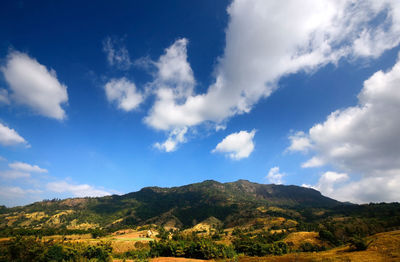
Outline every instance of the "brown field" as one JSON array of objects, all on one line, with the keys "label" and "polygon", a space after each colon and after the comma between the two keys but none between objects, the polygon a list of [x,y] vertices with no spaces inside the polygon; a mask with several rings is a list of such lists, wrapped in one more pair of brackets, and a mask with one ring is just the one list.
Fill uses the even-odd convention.
[{"label": "brown field", "polygon": [[[207,261],[209,262],[214,260],[203,260],[195,259],[183,258],[165,257],[160,257],[156,258],[150,259],[151,262],[203,262]],[[113,262],[121,262],[124,260],[118,259],[114,259]],[[126,262],[134,262],[134,260],[126,260]]]},{"label": "brown field", "polygon": [[308,242],[314,245],[323,246],[324,244],[318,237],[318,232],[293,232],[288,235],[283,241],[287,243],[288,244],[292,244],[291,248],[295,249],[299,249],[301,244],[307,242]]},{"label": "brown field", "polygon": [[[344,246],[321,252],[297,253],[293,253],[281,256],[251,257],[239,256],[237,261],[242,262],[287,262],[296,261],[300,262],[307,261],[333,261],[352,261],[356,262],[383,261],[400,261],[400,230],[394,231],[377,234],[368,238],[368,241],[372,241],[367,250],[363,251],[352,251],[349,246]],[[308,241],[314,244],[321,244],[317,238],[317,232],[297,232],[289,235],[285,241],[292,242],[295,246]],[[156,262],[168,262],[179,261],[190,262],[207,261],[205,260],[201,260],[181,258],[169,258],[161,257],[152,259],[149,261]],[[119,262],[123,260],[114,260],[114,262]],[[226,260],[217,260],[221,262]]]},{"label": "brown field", "polygon": [[300,262],[305,261],[352,261],[356,262],[383,261],[400,261],[400,230],[394,231],[377,234],[368,238],[368,240],[372,242],[366,251],[351,251],[349,246],[341,247],[322,252],[304,253],[294,253],[281,256],[253,257],[240,257],[238,262],[262,262],[267,261],[276,262],[283,262],[296,261]]}]

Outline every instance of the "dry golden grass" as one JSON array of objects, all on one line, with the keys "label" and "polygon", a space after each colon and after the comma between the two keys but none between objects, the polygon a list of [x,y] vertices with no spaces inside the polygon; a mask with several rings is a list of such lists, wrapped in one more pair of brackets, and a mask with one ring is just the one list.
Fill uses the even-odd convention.
[{"label": "dry golden grass", "polygon": [[29,213],[25,214],[25,217],[30,219],[33,220],[41,220],[41,219],[49,216],[43,212],[32,212],[34,213]]},{"label": "dry golden grass", "polygon": [[111,245],[113,249],[113,253],[124,253],[131,250],[135,250],[135,243],[137,242],[131,241],[113,241],[110,243],[112,243]]},{"label": "dry golden grass", "polygon": [[145,238],[150,237],[155,238],[156,235],[158,235],[158,232],[154,230],[142,230],[138,231],[128,230],[124,230],[122,231],[118,231],[113,234],[113,238],[118,239],[126,239]]},{"label": "dry golden grass", "polygon": [[[156,258],[150,259],[151,262],[203,262],[207,261],[209,262],[214,260],[205,260],[193,259],[183,258],[165,257],[160,257]],[[120,259],[113,259],[113,262],[121,262],[124,260]],[[130,259],[124,261],[128,262],[134,262],[134,260],[128,260]]]},{"label": "dry golden grass", "polygon": [[159,258],[154,258],[149,261],[154,262],[178,262],[182,261],[187,262],[196,262],[209,261],[213,261],[211,260],[205,260],[195,259],[183,258],[165,257],[157,257]]},{"label": "dry golden grass", "polygon": [[368,238],[372,242],[366,251],[351,251],[348,246],[336,248],[334,249],[322,252],[304,253],[294,253],[281,256],[251,257],[240,257],[239,262],[262,262],[267,261],[276,262],[283,262],[296,261],[300,262],[305,261],[313,261],[317,262],[321,261],[343,261],[366,262],[373,262],[400,261],[400,230],[397,231],[387,232],[374,235]]},{"label": "dry golden grass", "polygon": [[98,228],[99,225],[98,224],[88,223],[84,223],[78,224],[76,219],[75,219],[70,222],[70,223],[67,227],[67,229],[81,229],[85,230],[94,228]]},{"label": "dry golden grass", "polygon": [[301,244],[308,242],[314,245],[322,246],[323,242],[318,238],[318,233],[316,232],[293,232],[288,235],[283,241],[287,243],[292,243],[292,248],[296,250],[300,248]]}]

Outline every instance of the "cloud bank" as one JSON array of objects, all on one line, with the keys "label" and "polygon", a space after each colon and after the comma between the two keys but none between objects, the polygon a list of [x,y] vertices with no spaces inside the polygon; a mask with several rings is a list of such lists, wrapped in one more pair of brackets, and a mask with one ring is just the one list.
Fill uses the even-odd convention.
[{"label": "cloud bank", "polygon": [[[314,167],[329,164],[338,169],[349,174],[359,174],[361,178],[341,187],[335,187],[335,194],[342,197],[347,196],[355,202],[382,201],[398,201],[400,197],[400,191],[393,189],[395,185],[400,185],[400,141],[398,137],[400,133],[400,120],[399,116],[400,108],[400,59],[388,72],[378,71],[365,81],[362,89],[358,96],[358,105],[335,111],[330,114],[324,122],[314,125],[308,132],[294,138],[290,138],[292,143],[289,149],[293,151],[304,151],[306,147],[296,147],[300,140],[306,140],[307,148],[315,155],[301,166],[306,167]],[[328,189],[325,193],[332,194],[333,190]]]},{"label": "cloud bank", "polygon": [[73,184],[69,183],[66,181],[56,181],[58,182],[53,182],[47,183],[46,188],[47,190],[58,193],[69,193],[73,195],[75,197],[96,197],[101,196],[110,195],[110,193],[106,191],[99,189],[87,184]]},{"label": "cloud bank", "polygon": [[154,80],[150,85],[156,100],[144,122],[156,129],[174,133],[183,128],[188,128],[211,122],[216,128],[235,115],[248,113],[259,100],[269,96],[278,86],[278,81],[284,76],[301,71],[312,72],[329,63],[336,63],[342,58],[374,58],[379,56],[385,51],[400,44],[400,3],[396,1],[348,1],[344,0],[302,1],[270,1],[258,0],[252,1],[236,0],[227,8],[230,18],[226,33],[226,47],[215,68],[215,80],[205,93],[196,93],[193,73],[187,58],[187,39],[183,38],[172,44],[156,62],[149,62],[155,66]]}]

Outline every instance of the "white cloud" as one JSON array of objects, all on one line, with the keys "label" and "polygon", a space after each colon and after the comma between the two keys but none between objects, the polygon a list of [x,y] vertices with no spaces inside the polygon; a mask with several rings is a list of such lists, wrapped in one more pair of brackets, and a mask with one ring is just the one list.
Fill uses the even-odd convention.
[{"label": "white cloud", "polygon": [[186,142],[185,135],[188,129],[185,127],[184,127],[180,129],[175,129],[171,132],[170,133],[168,139],[162,143],[155,143],[154,146],[158,149],[167,152],[172,152],[176,150],[178,145],[178,144]]},{"label": "white cloud", "polygon": [[40,167],[36,165],[31,165],[26,163],[20,162],[9,163],[8,165],[10,168],[16,170],[31,173],[46,173],[49,171]]},{"label": "white cloud", "polygon": [[303,168],[307,168],[323,166],[325,163],[323,162],[325,161],[320,158],[313,156],[315,157],[313,157],[307,161],[303,163],[302,163],[301,167]]},{"label": "white cloud", "polygon": [[125,111],[130,111],[137,108],[143,100],[143,95],[137,91],[136,86],[133,82],[130,81],[125,78],[121,78],[119,79],[111,79],[104,87],[106,92],[106,96],[109,102],[113,102],[116,103],[118,108]]},{"label": "white cloud", "polygon": [[312,188],[314,188],[322,192],[324,195],[337,198],[337,194],[335,194],[334,186],[340,183],[348,180],[349,178],[348,174],[344,173],[338,173],[330,171],[328,171],[321,175],[319,179],[317,184]]},{"label": "white cloud", "polygon": [[0,144],[4,146],[8,146],[20,144],[24,144],[27,146],[29,146],[26,140],[18,134],[15,130],[8,127],[0,123]]},{"label": "white cloud", "polygon": [[400,133],[400,118],[397,116],[400,111],[400,61],[398,61],[389,72],[378,71],[365,81],[363,88],[358,96],[359,100],[359,104],[355,106],[336,111],[330,114],[324,122],[315,125],[308,131],[307,138],[311,141],[312,149],[316,154],[316,158],[322,159],[327,163],[332,164],[338,168],[347,172],[361,173],[367,176],[400,174],[400,140],[397,138]]},{"label": "white cloud", "polygon": [[399,174],[388,177],[364,177],[359,180],[353,181],[349,183],[344,184],[335,188],[333,194],[332,192],[332,197],[343,201],[350,201],[356,203],[381,202],[399,202],[400,197],[400,193],[399,189],[400,185],[400,175]]},{"label": "white cloud", "polygon": [[115,66],[120,69],[123,70],[127,70],[131,67],[132,63],[130,59],[129,53],[123,43],[123,39],[119,39],[108,37],[107,38],[103,40],[103,50],[107,56],[107,60],[110,66]]},{"label": "white cloud", "polygon": [[71,184],[65,181],[58,181],[56,182],[51,182],[46,185],[47,190],[58,193],[67,193],[71,194],[76,197],[92,197],[110,195],[110,193],[101,189],[98,189],[90,185],[86,184]]},{"label": "white cloud", "polygon": [[67,103],[68,99],[67,91],[67,87],[59,82],[57,78],[56,73],[53,69],[48,70],[45,66],[41,64],[36,60],[23,53],[12,51],[7,57],[6,66],[2,67],[1,70],[12,92],[10,96],[12,100],[19,104],[27,106],[34,110],[37,113],[44,116],[61,120],[66,117],[65,111],[61,106],[61,104]]},{"label": "white cloud", "polygon": [[349,201],[355,203],[382,202],[398,202],[400,198],[400,192],[398,189],[400,185],[400,175],[395,175],[388,177],[362,177],[361,179],[350,181],[351,176],[345,173],[339,173],[328,171],[321,176],[316,185],[312,186],[303,184],[302,186],[309,187],[319,190],[322,194],[340,201]]},{"label": "white cloud", "polygon": [[277,184],[281,184],[285,181],[283,181],[283,177],[287,175],[286,174],[279,171],[279,167],[274,167],[270,169],[266,178],[270,183]]},{"label": "white cloud", "polygon": [[1,203],[7,206],[25,205],[25,204],[40,200],[41,199],[40,195],[42,191],[38,189],[24,189],[18,186],[0,186],[0,199]]},{"label": "white cloud", "polygon": [[[388,72],[378,71],[365,81],[362,89],[358,96],[359,101],[358,105],[335,111],[328,116],[325,122],[317,124],[310,128],[306,136],[312,145],[312,152],[316,155],[302,165],[308,167],[321,165],[323,162],[349,174],[361,174],[361,178],[353,181],[345,186],[336,189],[342,194],[338,197],[347,196],[355,201],[378,201],[400,199],[400,193],[396,193],[393,189],[393,185],[400,184],[400,141],[398,137],[400,133],[400,59]],[[378,187],[380,191],[374,190]]]},{"label": "white cloud", "polygon": [[188,114],[180,109],[180,103],[182,103],[192,95],[195,82],[192,70],[187,60],[186,48],[188,43],[187,39],[183,38],[178,40],[171,46],[165,50],[165,54],[162,55],[157,62],[153,62],[157,69],[154,80],[151,84],[154,90],[156,96],[156,100],[151,110],[149,115],[145,118],[145,122],[149,125],[157,129],[164,130],[173,130],[177,128],[194,125],[200,120],[199,117],[193,114]]},{"label": "white cloud", "polygon": [[205,93],[195,94],[194,89],[195,81],[187,58],[187,39],[179,39],[161,56],[158,62],[153,62],[158,69],[152,86],[157,99],[144,122],[157,129],[169,131],[184,127],[190,127],[210,122],[217,126],[234,115],[248,113],[261,98],[269,96],[277,87],[278,80],[283,76],[301,71],[311,72],[329,63],[337,63],[341,58],[376,57],[385,51],[398,45],[400,41],[400,1],[350,1],[345,0],[305,1],[271,1],[257,0],[253,1],[235,0],[228,9],[230,19],[226,33],[226,44],[223,55],[219,58],[215,71],[215,81]]},{"label": "white cloud", "polygon": [[309,139],[305,133],[301,131],[297,132],[293,135],[289,136],[289,139],[291,143],[289,147],[288,146],[287,151],[295,152],[296,151],[304,152],[308,151],[311,147],[311,144]]},{"label": "white cloud", "polygon": [[10,104],[8,92],[6,89],[0,89],[0,104],[8,104],[6,105]]},{"label": "white cloud", "polygon": [[25,194],[25,190],[22,189],[22,188],[14,186],[9,186],[11,187],[0,187],[0,196],[5,197],[13,198],[16,197],[20,197],[24,195]]},{"label": "white cloud", "polygon": [[233,133],[224,138],[216,147],[212,152],[217,152],[226,153],[231,159],[238,160],[249,157],[254,149],[254,144],[253,139],[255,135],[256,131],[252,130],[251,132],[244,131],[236,132],[238,133]]},{"label": "white cloud", "polygon": [[8,170],[4,171],[0,171],[0,177],[4,178],[5,179],[15,179],[24,178],[28,178],[30,177],[30,173],[18,171],[19,170]]}]

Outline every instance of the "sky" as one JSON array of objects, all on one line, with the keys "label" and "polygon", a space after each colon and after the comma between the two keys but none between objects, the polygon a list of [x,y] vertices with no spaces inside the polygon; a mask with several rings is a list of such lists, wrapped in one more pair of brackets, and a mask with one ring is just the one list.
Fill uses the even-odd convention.
[{"label": "sky", "polygon": [[400,2],[396,0],[304,0],[247,0],[97,1],[50,1],[1,1],[0,10],[0,205],[13,206],[26,204],[45,199],[123,194],[149,186],[172,187],[209,180],[228,182],[244,179],[259,183],[309,186],[334,199],[359,203],[400,201],[400,171]]}]

